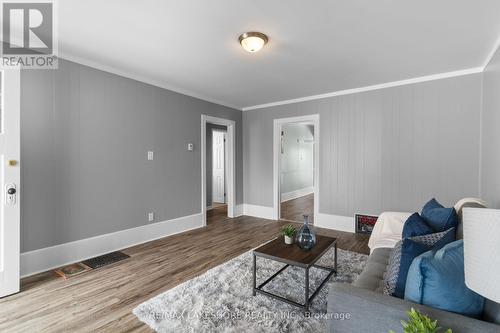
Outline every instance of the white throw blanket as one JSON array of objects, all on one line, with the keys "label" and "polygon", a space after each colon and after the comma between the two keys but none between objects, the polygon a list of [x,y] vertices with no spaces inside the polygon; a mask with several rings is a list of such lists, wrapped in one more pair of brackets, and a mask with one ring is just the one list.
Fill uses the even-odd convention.
[{"label": "white throw blanket", "polygon": [[[402,231],[405,222],[412,213],[394,212],[384,212],[378,218],[371,235],[368,245],[372,253],[377,248],[393,248],[396,244],[396,243],[402,239]],[[467,207],[487,207],[486,203],[482,200],[477,198],[465,198],[458,201],[454,206],[461,223],[462,213],[462,208]],[[462,234],[459,229],[458,234]]]},{"label": "white throw blanket", "polygon": [[412,213],[400,212],[383,212],[378,218],[371,235],[368,245],[371,251],[377,248],[391,248],[395,246],[397,242],[401,240],[402,231],[405,222]]}]

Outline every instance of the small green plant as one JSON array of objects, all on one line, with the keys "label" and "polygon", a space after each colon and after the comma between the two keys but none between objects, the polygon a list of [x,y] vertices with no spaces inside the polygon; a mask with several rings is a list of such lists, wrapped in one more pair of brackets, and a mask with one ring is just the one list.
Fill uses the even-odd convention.
[{"label": "small green plant", "polygon": [[[437,333],[442,331],[442,328],[437,326],[437,320],[432,321],[429,317],[423,314],[411,307],[411,310],[407,312],[409,320],[407,322],[403,320],[401,322],[403,329],[403,333]],[[447,329],[442,333],[452,333],[452,329]],[[391,330],[390,333],[396,333]]]},{"label": "small green plant", "polygon": [[281,228],[281,234],[285,236],[291,237],[295,237],[294,236],[296,232],[296,229],[290,224],[286,225]]}]

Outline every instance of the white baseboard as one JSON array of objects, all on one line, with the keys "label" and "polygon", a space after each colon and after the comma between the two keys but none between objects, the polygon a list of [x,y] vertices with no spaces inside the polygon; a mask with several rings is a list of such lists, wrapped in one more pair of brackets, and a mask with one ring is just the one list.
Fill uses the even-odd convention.
[{"label": "white baseboard", "polygon": [[284,202],[301,197],[309,194],[314,193],[314,187],[309,187],[285,193],[283,193],[281,195],[281,202]]},{"label": "white baseboard", "polygon": [[80,240],[22,253],[20,257],[21,271],[21,276],[23,277],[50,270],[55,268],[87,259],[164,237],[193,229],[199,228],[203,226],[203,216],[200,212],[192,215],[155,223]]},{"label": "white baseboard", "polygon": [[355,232],[355,226],[354,217],[351,217],[320,213],[314,216],[314,226],[331,229],[348,232]]},{"label": "white baseboard", "polygon": [[276,212],[274,211],[273,207],[260,206],[256,205],[247,204],[243,204],[243,214],[249,216],[250,216],[267,219],[277,220]]},{"label": "white baseboard", "polygon": [[239,204],[235,206],[234,213],[234,217],[238,217],[244,215],[244,206],[243,204]]}]

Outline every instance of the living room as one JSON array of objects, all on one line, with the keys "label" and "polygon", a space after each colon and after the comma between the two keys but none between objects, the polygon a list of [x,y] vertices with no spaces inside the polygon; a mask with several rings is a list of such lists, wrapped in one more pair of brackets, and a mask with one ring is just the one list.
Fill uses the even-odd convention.
[{"label": "living room", "polygon": [[55,0],[24,2],[2,0],[1,98],[0,321],[0,332],[243,332],[500,332],[500,247],[500,158],[498,154],[500,113],[500,4],[496,1],[321,1],[310,3],[299,1],[138,1]]}]

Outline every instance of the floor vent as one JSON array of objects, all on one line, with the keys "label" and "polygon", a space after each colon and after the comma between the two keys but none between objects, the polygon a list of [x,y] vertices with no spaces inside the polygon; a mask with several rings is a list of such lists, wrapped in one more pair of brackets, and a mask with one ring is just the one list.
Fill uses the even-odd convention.
[{"label": "floor vent", "polygon": [[116,252],[109,253],[101,256],[82,261],[83,264],[94,269],[98,268],[117,262],[125,259],[130,258],[130,256],[120,251],[116,251]]},{"label": "floor vent", "polygon": [[68,279],[86,272],[91,270],[93,269],[81,263],[76,263],[74,264],[67,265],[55,270],[54,272],[58,275],[65,279]]}]

